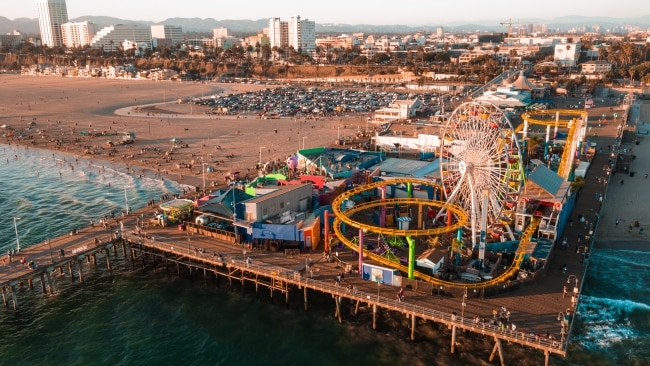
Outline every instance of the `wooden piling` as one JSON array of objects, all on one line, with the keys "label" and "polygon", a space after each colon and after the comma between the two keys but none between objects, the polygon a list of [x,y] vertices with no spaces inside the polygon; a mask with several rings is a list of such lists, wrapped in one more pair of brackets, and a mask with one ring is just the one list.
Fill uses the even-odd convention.
[{"label": "wooden piling", "polygon": [[14,312],[18,310],[18,302],[17,295],[15,287],[15,285],[11,285],[10,287],[10,291],[12,296]]},{"label": "wooden piling", "polygon": [[415,336],[416,322],[416,318],[415,313],[414,313],[410,315],[411,317],[411,341],[415,341]]},{"label": "wooden piling", "polygon": [[6,297],[6,290],[4,286],[2,288],[2,294],[3,302],[5,307],[8,307],[8,303]]},{"label": "wooden piling", "polygon": [[451,353],[453,354],[455,350],[456,336],[456,325],[453,325],[452,327],[451,340]]},{"label": "wooden piling", "polygon": [[52,295],[55,293],[53,285],[53,282],[49,271],[46,271],[45,273],[47,278],[47,282],[49,286],[49,294]]},{"label": "wooden piling", "polygon": [[109,249],[106,249],[106,260],[107,270],[110,271],[112,270],[110,259],[109,255],[110,253]]},{"label": "wooden piling", "polygon": [[43,272],[41,272],[40,277],[41,287],[42,285],[42,290],[44,295],[47,295],[47,290],[45,280],[44,281],[45,273]]},{"label": "wooden piling", "polygon": [[303,294],[304,310],[307,311],[308,309],[308,291],[307,287],[303,287]]},{"label": "wooden piling", "polygon": [[83,262],[82,260],[78,260],[78,266],[79,280],[82,284],[84,282],[83,275],[83,270],[82,265],[83,267]]},{"label": "wooden piling", "polygon": [[495,339],[494,337],[495,343],[490,355],[489,360],[491,363],[494,359],[494,357],[497,352],[498,351],[501,363],[502,366],[505,366],[503,350],[501,341],[499,338],[495,337]]},{"label": "wooden piling", "polygon": [[70,261],[68,263],[69,274],[70,273],[71,282],[74,282],[74,278],[73,263],[74,262]]},{"label": "wooden piling", "polygon": [[342,323],[342,314],[341,307],[342,299],[340,296],[336,296],[335,299],[336,307],[336,311],[339,323]]},{"label": "wooden piling", "polygon": [[376,330],[377,306],[378,305],[374,304],[372,306],[373,315],[372,320],[372,326],[373,330]]},{"label": "wooden piling", "polygon": [[545,361],[544,365],[547,366],[549,365],[550,355],[549,351],[548,350],[544,350]]}]

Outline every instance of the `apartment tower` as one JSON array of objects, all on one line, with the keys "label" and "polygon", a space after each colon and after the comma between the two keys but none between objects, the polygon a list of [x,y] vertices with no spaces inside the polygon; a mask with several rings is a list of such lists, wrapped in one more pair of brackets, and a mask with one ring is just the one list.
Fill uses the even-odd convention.
[{"label": "apartment tower", "polygon": [[66,2],[65,0],[36,0],[41,38],[43,44],[50,47],[60,47],[64,46],[61,26],[68,21],[68,16]]}]

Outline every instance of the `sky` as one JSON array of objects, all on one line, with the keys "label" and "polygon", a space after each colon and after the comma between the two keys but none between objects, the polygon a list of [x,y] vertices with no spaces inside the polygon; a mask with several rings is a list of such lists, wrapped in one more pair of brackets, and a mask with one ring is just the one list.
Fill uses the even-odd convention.
[{"label": "sky", "polygon": [[[650,5],[644,0],[592,0],[588,1],[564,0],[547,0],[539,2],[528,1],[524,2],[500,0],[409,0],[405,1],[349,0],[325,0],[321,1],[305,0],[247,0],[243,1],[187,0],[178,1],[166,0],[112,0],[106,3],[89,0],[67,0],[68,15],[71,20],[86,15],[115,17],[127,20],[141,20],[159,22],[172,17],[193,18],[213,18],[217,20],[233,19],[237,20],[244,19],[254,20],[279,17],[285,20],[294,15],[320,23],[370,24],[379,25],[442,25],[460,22],[465,23],[491,21],[495,23],[531,19],[550,19],[569,15],[602,16],[620,18],[650,15]],[[10,19],[23,18],[37,18],[35,0],[2,0],[0,15]]]}]

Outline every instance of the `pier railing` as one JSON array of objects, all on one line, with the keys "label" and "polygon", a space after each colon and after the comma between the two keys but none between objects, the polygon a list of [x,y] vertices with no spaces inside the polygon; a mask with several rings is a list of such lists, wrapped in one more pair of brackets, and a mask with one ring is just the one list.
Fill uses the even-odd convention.
[{"label": "pier railing", "polygon": [[205,252],[179,242],[170,242],[160,241],[155,238],[146,238],[134,236],[129,236],[124,238],[136,244],[176,255],[186,256],[190,259],[202,261],[208,266],[224,266],[234,267],[244,272],[281,280],[300,288],[305,287],[344,298],[415,316],[485,335],[491,335],[500,339],[516,343],[562,355],[566,354],[567,339],[560,340],[550,339],[541,335],[523,332],[497,326],[485,321],[478,321],[474,318],[465,318],[453,313],[439,311],[419,305],[409,303],[405,301],[399,302],[395,299],[382,296],[377,292],[360,291],[355,287],[340,286],[335,282],[325,281],[311,278],[302,274],[309,273],[307,269],[303,272],[263,262],[257,259],[249,259],[242,251],[242,256],[236,255],[226,255],[216,252]]}]

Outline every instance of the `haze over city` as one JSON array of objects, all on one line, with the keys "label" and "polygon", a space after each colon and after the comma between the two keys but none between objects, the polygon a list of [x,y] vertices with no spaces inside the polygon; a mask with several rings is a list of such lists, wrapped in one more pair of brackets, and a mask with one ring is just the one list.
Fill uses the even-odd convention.
[{"label": "haze over city", "polygon": [[[572,1],[549,0],[537,5],[530,3],[525,5],[502,1],[490,2],[478,0],[468,0],[461,2],[435,2],[423,0],[416,0],[405,3],[384,5],[369,1],[357,1],[331,0],[324,3],[319,2],[289,1],[276,2],[271,6],[268,2],[260,0],[249,0],[244,4],[236,2],[216,3],[209,0],[187,0],[182,2],[138,1],[137,6],[133,6],[133,2],[126,0],[113,0],[109,6],[97,6],[97,3],[84,0],[67,0],[67,7],[70,20],[84,16],[106,16],[124,19],[159,22],[176,17],[184,18],[245,19],[255,20],[273,17],[288,17],[296,14],[319,23],[374,24],[379,25],[401,24],[406,25],[441,25],[458,23],[488,22],[493,21],[497,24],[508,19],[537,19],[541,20],[567,16],[607,17],[612,18],[634,18],[650,14],[650,9],[643,9],[642,3],[637,0],[621,0],[614,2],[606,0],[594,0],[587,3]],[[0,15],[10,19],[23,18],[37,18],[36,6],[34,0],[6,3]]]}]

